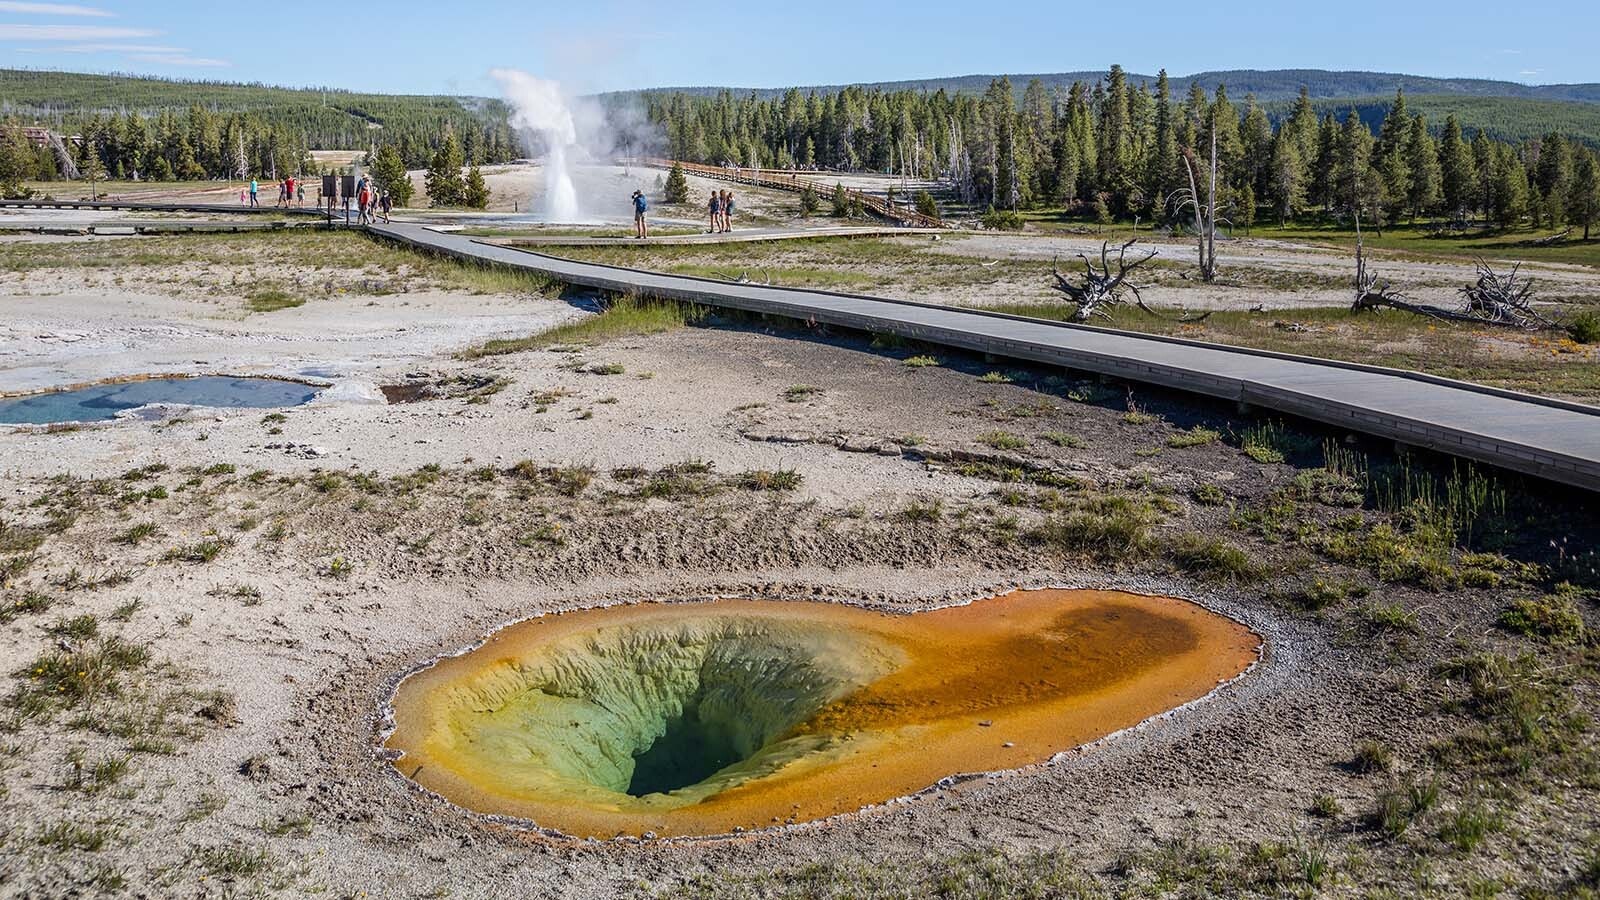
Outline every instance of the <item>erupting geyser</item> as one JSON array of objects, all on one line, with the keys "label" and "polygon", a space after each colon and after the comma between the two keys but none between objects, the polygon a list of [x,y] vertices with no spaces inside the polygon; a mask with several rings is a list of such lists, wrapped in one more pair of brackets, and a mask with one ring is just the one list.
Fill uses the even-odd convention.
[{"label": "erupting geyser", "polygon": [[571,169],[578,147],[578,136],[576,122],[557,82],[537,78],[520,70],[497,68],[489,73],[499,83],[505,97],[515,110],[511,122],[514,127],[536,132],[545,148],[545,192],[541,202],[541,211],[550,222],[573,223],[580,221],[581,214]]},{"label": "erupting geyser", "polygon": [[903,616],[835,604],[746,601],[646,604],[552,615],[510,626],[471,652],[442,660],[402,681],[393,702],[396,729],[387,741],[399,771],[464,808],[527,819],[574,836],[701,835],[817,819],[916,792],[950,774],[1023,767],[1196,698],[1247,668],[1260,642],[1242,625],[1181,600],[1100,591],[1028,591],[963,606]]}]

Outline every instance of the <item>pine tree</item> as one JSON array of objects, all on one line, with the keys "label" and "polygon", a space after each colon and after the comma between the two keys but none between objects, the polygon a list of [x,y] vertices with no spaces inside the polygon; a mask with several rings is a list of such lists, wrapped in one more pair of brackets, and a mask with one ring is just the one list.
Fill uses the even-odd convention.
[{"label": "pine tree", "polygon": [[1552,132],[1541,139],[1535,174],[1535,185],[1544,200],[1544,215],[1552,227],[1558,227],[1566,218],[1566,202],[1570,191],[1574,170],[1571,146],[1559,133]]},{"label": "pine tree", "polygon": [[463,199],[464,205],[469,208],[482,210],[487,208],[491,198],[491,194],[480,168],[474,164],[469,170],[464,186]]},{"label": "pine tree", "polygon": [[1567,199],[1567,220],[1574,226],[1581,226],[1583,230],[1583,241],[1589,241],[1592,226],[1600,217],[1600,160],[1593,151],[1580,149]]},{"label": "pine tree", "polygon": [[1246,111],[1240,133],[1243,156],[1238,184],[1250,186],[1252,190],[1265,193],[1272,148],[1273,129],[1265,111],[1251,94],[1246,97]]},{"label": "pine tree", "polygon": [[90,191],[90,200],[97,199],[98,193],[97,182],[107,179],[106,170],[101,158],[101,155],[93,140],[86,140],[81,149],[81,156],[79,162],[79,168],[82,179],[89,183]]},{"label": "pine tree", "polygon": [[1334,187],[1333,204],[1353,214],[1359,211],[1371,219],[1379,194],[1376,174],[1372,170],[1371,159],[1374,141],[1371,133],[1361,121],[1356,111],[1350,110],[1339,132],[1337,153],[1332,172]]},{"label": "pine tree", "polygon": [[22,183],[31,173],[31,149],[23,136],[20,126],[13,122],[0,126],[0,199],[27,199],[31,194]]},{"label": "pine tree", "polygon": [[816,214],[820,206],[820,200],[815,189],[808,183],[802,189],[800,196],[800,204],[802,216],[808,217]]},{"label": "pine tree", "polygon": [[1481,128],[1473,137],[1471,147],[1476,177],[1477,207],[1483,214],[1486,226],[1490,219],[1494,207],[1496,164],[1495,148]]},{"label": "pine tree", "polygon": [[1269,172],[1269,195],[1273,208],[1277,211],[1280,224],[1284,224],[1298,213],[1306,200],[1305,166],[1300,156],[1299,141],[1288,128],[1279,131],[1273,142]]},{"label": "pine tree", "polygon": [[379,149],[370,166],[370,173],[381,191],[389,193],[392,204],[398,207],[409,206],[413,198],[414,188],[399,150],[393,144],[387,144]]},{"label": "pine tree", "polygon": [[1166,70],[1162,69],[1158,75],[1154,120],[1154,142],[1150,165],[1146,178],[1149,193],[1157,205],[1158,213],[1165,208],[1166,198],[1178,187],[1178,144],[1169,80]]},{"label": "pine tree", "polygon": [[1338,164],[1341,131],[1333,116],[1329,115],[1323,119],[1319,127],[1315,155],[1308,160],[1311,165],[1311,178],[1307,186],[1308,202],[1330,210],[1337,205],[1336,175]]},{"label": "pine tree", "polygon": [[1410,174],[1410,190],[1407,198],[1413,222],[1418,215],[1428,215],[1436,208],[1442,197],[1442,171],[1436,144],[1428,130],[1424,115],[1418,114],[1412,120],[1405,150],[1405,154]]},{"label": "pine tree", "polygon": [[1199,147],[1209,147],[1212,129],[1216,130],[1216,144],[1219,169],[1219,184],[1239,185],[1244,151],[1240,135],[1240,118],[1235,108],[1228,99],[1225,85],[1219,85],[1205,121],[1207,125],[1198,136]]},{"label": "pine tree", "polygon": [[461,147],[453,131],[447,131],[443,141],[434,155],[425,177],[425,189],[432,207],[446,207],[461,206],[464,200],[466,188],[461,172],[464,162]]},{"label": "pine tree", "polygon": [[1236,223],[1244,229],[1245,233],[1249,234],[1255,221],[1257,203],[1256,196],[1253,186],[1247,183],[1237,190],[1236,212],[1235,217]]},{"label": "pine tree", "polygon": [[1307,86],[1302,86],[1294,107],[1284,126],[1295,140],[1300,158],[1308,163],[1316,157],[1319,128],[1319,122]]},{"label": "pine tree", "polygon": [[832,216],[836,218],[843,218],[849,215],[850,198],[842,183],[836,183],[832,196]]},{"label": "pine tree", "polygon": [[1464,218],[1475,197],[1477,179],[1472,150],[1463,137],[1459,122],[1454,115],[1447,116],[1440,152],[1441,174],[1441,188],[1444,203],[1451,216]]},{"label": "pine tree", "polygon": [[675,161],[669,172],[664,189],[664,201],[670,204],[680,204],[687,203],[689,199],[689,189],[684,171],[681,162]]},{"label": "pine tree", "polygon": [[1493,163],[1491,167],[1492,177],[1491,189],[1493,221],[1502,228],[1513,228],[1528,212],[1530,186],[1525,166],[1508,147],[1501,146],[1495,149]]}]

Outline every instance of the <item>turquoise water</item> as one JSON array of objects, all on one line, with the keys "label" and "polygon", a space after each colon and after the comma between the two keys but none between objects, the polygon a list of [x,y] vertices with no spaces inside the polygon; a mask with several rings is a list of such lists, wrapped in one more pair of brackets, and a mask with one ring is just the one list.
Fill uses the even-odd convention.
[{"label": "turquoise water", "polygon": [[321,388],[295,382],[275,379],[204,376],[151,379],[142,381],[101,385],[0,400],[0,424],[45,424],[115,419],[118,412],[157,403],[223,408],[274,408],[300,405],[312,399]]}]

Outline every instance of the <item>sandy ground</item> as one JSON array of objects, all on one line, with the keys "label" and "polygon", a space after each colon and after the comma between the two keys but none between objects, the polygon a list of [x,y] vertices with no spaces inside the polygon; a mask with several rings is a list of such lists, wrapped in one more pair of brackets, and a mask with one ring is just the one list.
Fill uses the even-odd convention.
[{"label": "sandy ground", "polygon": [[[522,335],[580,316],[579,309],[535,295],[475,294],[433,288],[424,283],[407,290],[405,274],[344,271],[314,266],[312,260],[264,261],[232,266],[192,263],[136,274],[110,270],[48,269],[0,274],[0,390],[13,393],[138,374],[181,374],[197,372],[308,376],[340,382],[340,394],[373,397],[378,372],[495,337]],[[252,315],[244,298],[263,285],[285,282],[310,300],[301,307]],[[0,238],[57,247],[67,255],[102,238]]]},{"label": "sandy ground", "polygon": [[[873,348],[865,338],[822,331],[773,334],[738,322],[466,362],[452,353],[490,334],[525,332],[584,313],[555,298],[434,293],[315,297],[299,308],[243,317],[216,282],[119,271],[65,270],[51,281],[0,279],[0,362],[6,383],[67,383],[113,372],[197,369],[335,370],[366,383],[436,382],[447,396],[402,405],[328,400],[265,418],[261,411],[217,412],[51,433],[0,433],[3,537],[44,535],[4,584],[6,600],[39,594],[52,605],[0,624],[0,652],[14,686],[29,684],[28,661],[72,643],[56,622],[93,614],[101,633],[148,644],[156,662],[76,711],[12,719],[0,747],[0,895],[566,897],[673,896],[683,881],[866,858],[898,866],[975,847],[1063,850],[1114,882],[1122,859],[1185,840],[1247,849],[1251,841],[1315,842],[1346,875],[1344,887],[1417,889],[1406,846],[1375,839],[1363,817],[1393,778],[1348,767],[1353,744],[1370,738],[1394,747],[1397,772],[1423,771],[1428,745],[1462,724],[1439,707],[1438,663],[1466,650],[1524,651],[1530,644],[1491,627],[1512,589],[1427,590],[1388,582],[1229,526],[1235,512],[1263,509],[1300,474],[1293,465],[1256,462],[1223,440],[1176,448],[1169,439],[1198,424],[1236,435],[1251,424],[1220,407],[1041,372],[978,378],[1005,365],[952,356],[932,369],[905,365],[910,350]],[[1188,597],[1246,623],[1265,639],[1262,664],[1203,701],[1037,767],[940,786],[918,798],[827,821],[709,841],[579,844],[475,816],[417,792],[375,752],[391,687],[402,674],[505,623],[542,612],[608,603],[716,595],[826,599],[910,610],[1040,586],[1096,586]],[[1514,837],[1428,863],[1428,883],[1454,894],[1480,875],[1556,887],[1573,879],[1600,812],[1596,784],[1581,781],[1498,804]],[[1235,585],[1183,573],[1162,555],[1123,566],[1024,536],[1098,496],[1153,509],[1152,540],[1224,532],[1276,567],[1272,582]],[[1282,599],[1313,576],[1368,584],[1373,595],[1306,615]],[[802,476],[798,490],[774,496],[740,487],[739,472],[783,469]],[[128,752],[127,772],[101,783],[70,756],[76,747],[91,761]],[[1383,631],[1362,610],[1393,603],[1416,621],[1416,630]],[[1302,502],[1292,516],[1314,532],[1349,511]],[[142,727],[172,741],[170,752],[127,751]],[[689,463],[693,488],[650,496],[643,479],[679,484]],[[591,470],[593,482],[568,492],[560,471]],[[1318,819],[1306,811],[1321,794],[1345,812]],[[316,460],[283,450],[284,442],[325,448]],[[495,389],[448,396],[459,378]],[[1194,499],[1207,486],[1221,490],[1222,505]],[[1444,804],[1466,802],[1452,780]]]},{"label": "sandy ground", "polygon": [[[1149,301],[1162,306],[1186,305],[1195,309],[1242,308],[1241,303],[1263,302],[1269,306],[1349,306],[1354,263],[1348,252],[1284,241],[1241,237],[1220,242],[1217,253],[1220,283],[1215,286],[1156,284],[1146,293]],[[930,251],[993,259],[1038,260],[1043,270],[1056,260],[1063,271],[1082,267],[1078,254],[1085,254],[1098,263],[1103,240],[1088,236],[1061,237],[1032,235],[970,233],[937,242]],[[1473,262],[1460,260],[1421,261],[1375,250],[1373,266],[1383,278],[1401,288],[1411,300],[1453,308],[1459,301],[1457,291],[1477,278]],[[1522,269],[1536,278],[1541,294],[1589,304],[1600,304],[1600,272],[1591,267],[1554,263],[1527,263]],[[1236,283],[1239,270],[1265,269],[1292,279],[1298,275],[1308,282],[1278,293],[1293,296],[1261,297],[1259,292],[1242,292]],[[1191,242],[1157,238],[1143,240],[1128,252],[1134,260],[1155,249],[1161,262],[1196,266],[1197,247]],[[1117,248],[1113,245],[1110,258],[1115,261]],[[1324,284],[1317,281],[1340,281],[1344,284]]]},{"label": "sandy ground", "polygon": [[[412,210],[407,214],[425,219],[508,227],[517,226],[578,224],[631,225],[634,217],[630,196],[637,189],[651,197],[651,222],[657,227],[697,226],[705,222],[703,210],[711,190],[731,189],[736,193],[736,224],[771,224],[775,222],[803,225],[805,220],[799,220],[798,194],[725,183],[692,175],[685,176],[690,188],[690,202],[680,206],[663,203],[662,190],[667,172],[658,169],[607,165],[575,165],[572,174],[580,210],[577,222],[556,222],[542,206],[547,171],[541,163],[487,167],[482,170],[492,195],[488,213],[464,213],[457,211]],[[425,203],[425,172],[412,172],[418,204]]]}]

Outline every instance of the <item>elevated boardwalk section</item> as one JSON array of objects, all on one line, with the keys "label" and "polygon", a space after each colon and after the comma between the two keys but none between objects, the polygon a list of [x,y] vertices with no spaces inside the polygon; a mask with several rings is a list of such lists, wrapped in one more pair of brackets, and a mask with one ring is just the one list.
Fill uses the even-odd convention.
[{"label": "elevated boardwalk section", "polygon": [[568,260],[431,230],[417,225],[396,223],[367,230],[409,246],[478,263],[522,269],[566,283],[614,292],[632,291],[657,297],[841,326],[1146,383],[1267,409],[1478,461],[1592,491],[1600,491],[1600,408],[1523,394],[1416,373],[962,309],[827,292],[715,281]]}]

